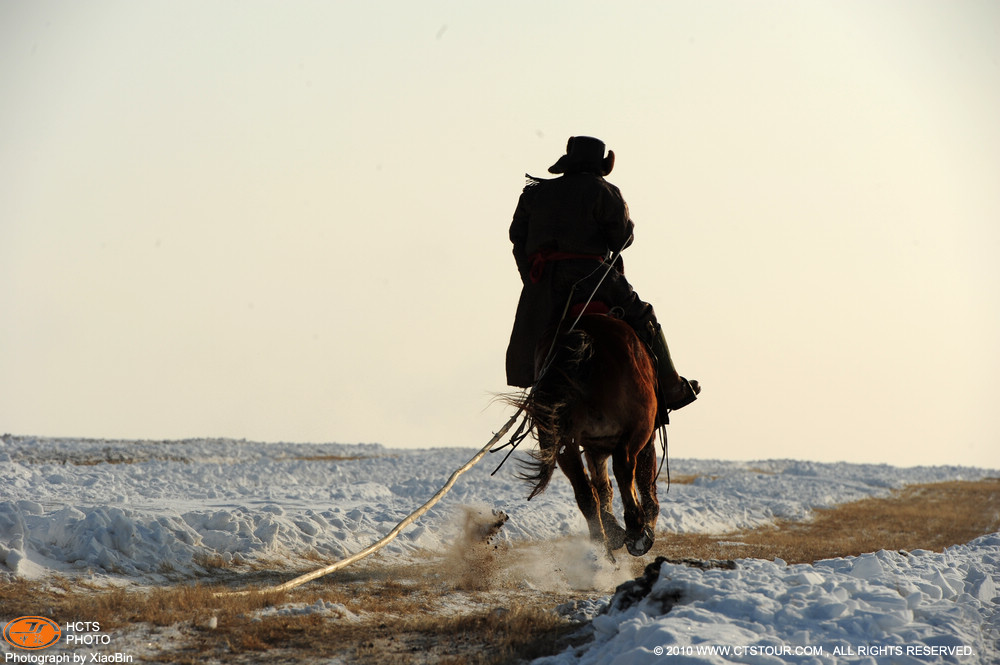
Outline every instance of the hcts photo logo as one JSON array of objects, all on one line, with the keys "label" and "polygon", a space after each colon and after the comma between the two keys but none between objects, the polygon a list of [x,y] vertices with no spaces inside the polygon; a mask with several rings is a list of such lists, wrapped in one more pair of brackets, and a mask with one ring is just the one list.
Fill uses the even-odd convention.
[{"label": "hcts photo logo", "polygon": [[44,649],[54,644],[59,640],[62,631],[56,622],[42,616],[25,616],[13,620],[7,623],[3,631],[3,637],[6,642],[19,649],[34,650]]}]

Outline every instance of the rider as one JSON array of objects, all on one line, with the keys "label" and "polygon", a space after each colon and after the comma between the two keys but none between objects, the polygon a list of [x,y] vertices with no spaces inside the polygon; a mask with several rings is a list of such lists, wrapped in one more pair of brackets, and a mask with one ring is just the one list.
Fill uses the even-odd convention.
[{"label": "rider", "polygon": [[507,381],[510,386],[529,387],[535,382],[535,347],[545,331],[558,323],[570,299],[572,305],[584,303],[600,281],[594,299],[616,309],[655,355],[659,389],[659,413],[681,408],[695,400],[700,391],[699,382],[683,379],[674,368],[664,335],[651,306],[640,299],[624,277],[620,254],[610,271],[603,264],[632,243],[634,226],[619,188],[604,180],[614,166],[614,153],[610,150],[605,157],[605,144],[592,136],[569,137],[566,153],[548,171],[562,176],[554,179],[541,179],[530,176],[518,202],[509,231],[514,256],[523,284],[506,358]]}]

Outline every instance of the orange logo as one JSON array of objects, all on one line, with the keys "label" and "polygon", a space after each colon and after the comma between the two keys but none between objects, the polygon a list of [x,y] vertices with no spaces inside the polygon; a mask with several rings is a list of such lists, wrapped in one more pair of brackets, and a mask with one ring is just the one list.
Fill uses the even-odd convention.
[{"label": "orange logo", "polygon": [[39,616],[28,616],[15,619],[7,623],[3,631],[4,640],[15,647],[28,650],[37,650],[44,649],[56,643],[61,635],[61,629],[57,623],[47,618]]}]

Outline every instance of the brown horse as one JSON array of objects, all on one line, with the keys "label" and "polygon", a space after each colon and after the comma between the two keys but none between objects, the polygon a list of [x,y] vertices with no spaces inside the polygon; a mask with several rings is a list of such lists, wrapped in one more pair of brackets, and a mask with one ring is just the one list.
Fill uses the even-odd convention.
[{"label": "brown horse", "polygon": [[[539,358],[551,358],[529,395],[521,402],[540,446],[523,477],[534,485],[528,500],[545,490],[557,463],[571,482],[579,508],[586,519],[592,540],[604,544],[609,555],[624,544],[633,556],[645,555],[653,543],[655,525],[659,512],[656,485],[657,470],[654,437],[657,406],[655,367],[649,352],[628,324],[611,316],[587,314],[581,317],[575,328],[539,344]],[[606,463],[610,456],[624,507],[624,530],[612,513],[613,492]],[[581,458],[585,455],[589,476]]]}]

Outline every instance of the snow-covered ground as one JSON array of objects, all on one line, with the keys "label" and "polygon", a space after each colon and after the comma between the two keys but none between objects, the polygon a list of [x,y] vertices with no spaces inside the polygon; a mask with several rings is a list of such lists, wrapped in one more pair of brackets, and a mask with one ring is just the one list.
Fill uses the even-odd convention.
[{"label": "snow-covered ground", "polygon": [[[474,456],[475,449],[396,450],[373,444],[271,444],[226,440],[163,442],[93,441],[5,436],[0,447],[0,574],[39,579],[54,572],[144,583],[182,580],[201,574],[204,562],[293,561],[298,569],[310,569],[308,555],[330,561],[369,546],[435,493],[453,471]],[[805,663],[997,663],[1000,534],[993,534],[943,552],[886,552],[789,567],[780,561],[738,560],[735,569],[705,571],[667,563],[648,569],[648,583],[607,600],[614,587],[594,589],[595,607],[609,605],[593,622],[594,638],[588,645],[542,661],[549,664],[604,663],[682,662]],[[660,530],[715,533],[763,525],[777,518],[807,519],[813,509],[879,495],[908,484],[998,476],[998,471],[960,467],[893,467],[882,465],[824,464],[784,460],[735,462],[671,459],[672,474],[699,477],[693,483],[661,488]],[[501,510],[511,516],[500,535],[508,541],[534,541],[587,533],[567,481],[559,474],[545,493],[527,504],[525,483],[517,479],[518,454],[491,477],[502,456],[493,454],[461,477],[446,497],[386,548],[384,557],[406,560],[421,550],[444,550],[460,531],[466,509]]]},{"label": "snow-covered ground", "polygon": [[739,560],[734,569],[701,570],[665,562],[649,569],[649,583],[621,590],[609,603],[608,611],[593,618],[594,641],[585,648],[536,661],[537,665],[626,664],[662,663],[667,655],[670,663],[939,663],[996,663],[999,659],[1000,619],[996,607],[1000,577],[1000,534],[992,534],[938,553],[921,550],[905,553],[883,551],[864,555],[790,566],[781,561]]}]

